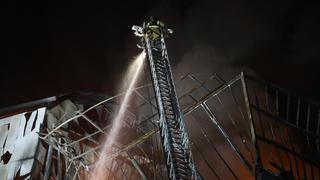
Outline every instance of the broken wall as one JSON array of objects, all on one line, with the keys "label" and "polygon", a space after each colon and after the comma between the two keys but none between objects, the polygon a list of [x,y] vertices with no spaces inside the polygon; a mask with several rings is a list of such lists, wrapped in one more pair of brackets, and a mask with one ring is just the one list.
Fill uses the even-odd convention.
[{"label": "broken wall", "polygon": [[[32,170],[34,166],[36,160],[36,155],[39,143],[39,136],[38,134],[41,126],[44,120],[46,108],[45,107],[29,112],[25,112],[11,116],[0,119],[0,171],[1,179],[14,179],[14,177],[19,177],[23,179],[30,179]],[[40,161],[44,161],[44,158],[37,158],[39,162]]]}]

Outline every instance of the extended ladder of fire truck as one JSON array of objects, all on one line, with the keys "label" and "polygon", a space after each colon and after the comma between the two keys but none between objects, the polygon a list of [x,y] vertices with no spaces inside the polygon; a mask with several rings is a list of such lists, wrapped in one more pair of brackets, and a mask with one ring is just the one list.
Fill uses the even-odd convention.
[{"label": "extended ladder of fire truck", "polygon": [[190,145],[185,125],[178,101],[173,80],[171,69],[164,38],[171,34],[172,30],[166,28],[164,24],[161,21],[151,18],[148,22],[144,23],[142,27],[134,26],[132,28],[135,32],[136,36],[141,37],[141,41],[138,47],[142,48],[147,55],[151,73],[153,85],[156,97],[160,119],[159,124],[162,142],[166,159],[167,167],[170,179],[201,179],[197,172],[193,160]]}]

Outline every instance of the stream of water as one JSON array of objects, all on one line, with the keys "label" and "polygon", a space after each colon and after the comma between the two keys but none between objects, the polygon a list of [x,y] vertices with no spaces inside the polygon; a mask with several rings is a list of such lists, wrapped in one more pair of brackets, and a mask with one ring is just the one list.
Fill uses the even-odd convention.
[{"label": "stream of water", "polygon": [[122,100],[121,99],[120,107],[117,113],[112,122],[111,128],[106,136],[100,152],[100,156],[95,164],[94,168],[90,174],[90,180],[107,180],[108,174],[107,167],[111,166],[109,165],[110,161],[107,161],[107,157],[111,154],[113,144],[116,143],[119,132],[122,126],[122,121],[125,116],[125,112],[130,102],[131,98],[132,91],[134,88],[139,78],[139,75],[142,71],[143,63],[146,55],[143,51],[141,54],[136,57],[128,69],[124,78],[124,81],[128,80],[128,83],[124,83],[120,89],[120,91],[126,91]]}]

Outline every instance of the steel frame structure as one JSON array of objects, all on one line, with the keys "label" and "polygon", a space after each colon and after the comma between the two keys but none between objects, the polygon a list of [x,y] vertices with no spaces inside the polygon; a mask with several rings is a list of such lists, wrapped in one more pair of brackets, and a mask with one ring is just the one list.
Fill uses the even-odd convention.
[{"label": "steel frame structure", "polygon": [[[188,127],[191,147],[194,154],[194,160],[199,172],[206,179],[265,179],[270,176],[273,178],[290,177],[297,179],[319,179],[319,131],[320,127],[319,104],[296,95],[276,86],[262,81],[242,73],[226,83],[217,73],[210,76],[203,76],[195,74],[188,74],[177,81],[177,94],[180,94],[179,100],[185,117],[185,122]],[[94,112],[107,112],[112,113],[116,105],[115,99],[122,97],[119,95],[103,99],[95,99],[82,109],[80,109],[71,116],[52,127],[44,127],[40,134],[43,146],[46,151],[46,162],[42,168],[43,175],[48,171],[48,179],[83,179],[99,154],[99,143],[96,135],[108,133],[108,125],[102,125],[97,119],[103,116],[94,116]],[[134,94],[138,103],[135,108],[142,111],[132,113],[128,108],[128,114],[126,120],[126,128],[134,129],[136,135],[122,144],[114,144],[114,152],[108,156],[113,165],[106,171],[110,179],[168,179],[158,126],[159,122],[155,98],[151,94],[151,83],[137,88]],[[80,134],[72,129],[72,124],[79,124],[80,120],[87,122],[86,126],[90,126],[93,130],[84,134]],[[47,153],[51,146],[53,153]],[[138,117],[142,112],[145,117]]]}]

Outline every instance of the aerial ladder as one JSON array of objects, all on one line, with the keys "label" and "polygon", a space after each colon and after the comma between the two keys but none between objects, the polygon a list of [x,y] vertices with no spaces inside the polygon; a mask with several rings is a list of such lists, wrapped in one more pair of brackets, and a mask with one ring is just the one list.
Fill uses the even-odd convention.
[{"label": "aerial ladder", "polygon": [[179,105],[174,84],[172,73],[169,60],[165,42],[165,38],[172,34],[172,30],[167,28],[164,23],[157,19],[151,17],[148,21],[143,23],[142,27],[138,26],[133,26],[134,34],[140,38],[140,41],[137,46],[142,49],[147,54],[152,80],[154,90],[159,114],[159,125],[161,138],[163,146],[163,150],[165,155],[167,169],[169,174],[169,178],[174,180],[179,179],[201,179],[200,175],[197,172],[192,156],[190,145],[186,128]]}]

